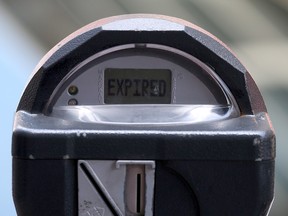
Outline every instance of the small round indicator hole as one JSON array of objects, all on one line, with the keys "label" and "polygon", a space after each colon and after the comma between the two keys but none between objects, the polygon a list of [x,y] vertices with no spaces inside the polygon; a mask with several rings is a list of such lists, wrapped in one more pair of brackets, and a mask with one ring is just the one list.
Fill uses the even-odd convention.
[{"label": "small round indicator hole", "polygon": [[70,86],[68,89],[68,93],[71,95],[76,95],[78,92],[78,87],[74,85]]},{"label": "small round indicator hole", "polygon": [[78,101],[75,99],[71,99],[68,101],[68,105],[71,106],[78,105]]}]

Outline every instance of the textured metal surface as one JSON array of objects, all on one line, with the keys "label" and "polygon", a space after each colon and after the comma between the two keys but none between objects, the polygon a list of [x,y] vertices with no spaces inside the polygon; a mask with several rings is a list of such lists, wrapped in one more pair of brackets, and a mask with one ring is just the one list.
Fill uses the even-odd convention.
[{"label": "textured metal surface", "polygon": [[[162,177],[169,176],[170,184],[158,184],[158,188],[164,188],[175,182],[182,191],[183,198],[180,202],[197,204],[194,209],[186,205],[183,215],[193,211],[199,212],[201,208],[213,210],[204,212],[204,216],[216,213],[214,209],[234,215],[242,213],[235,209],[235,204],[230,204],[241,198],[241,206],[245,204],[247,196],[258,205],[253,208],[244,208],[245,215],[267,214],[273,195],[274,178],[275,136],[260,93],[257,87],[246,70],[226,45],[212,35],[196,26],[185,21],[163,16],[141,15],[113,17],[93,23],[68,37],[57,46],[43,59],[37,73],[41,76],[29,83],[18,106],[13,134],[13,155],[16,160],[25,159],[29,161],[46,160],[57,160],[63,163],[67,160],[74,161],[81,159],[114,160],[154,160],[166,163],[159,171]],[[90,124],[72,121],[68,119],[59,119],[44,115],[43,110],[51,94],[60,81],[78,64],[93,54],[112,47],[128,43],[144,43],[159,44],[173,47],[189,54],[208,64],[223,81],[231,91],[240,110],[242,115],[236,118],[221,120],[213,122],[181,125],[168,124],[164,126],[156,125],[142,125],[104,124],[100,123]],[[202,168],[206,166],[203,161],[207,162],[210,168],[216,165],[226,170],[215,175],[222,178],[207,179],[207,184],[214,182],[225,185],[225,181],[233,186],[231,191],[222,185],[218,191],[213,185],[213,200],[206,196],[202,198],[207,192],[199,180],[190,177],[197,168],[200,163]],[[235,164],[241,171],[248,170],[247,176],[241,176],[241,184],[231,184],[237,178],[239,173],[234,170]],[[101,197],[108,197],[106,202],[113,215],[114,204],[100,185]],[[241,191],[241,196],[237,196],[230,200],[229,192],[238,191],[237,187],[245,187],[249,189]],[[172,25],[170,31],[161,28],[171,22],[184,26],[182,30]],[[225,193],[225,205],[212,201],[222,193]],[[25,191],[25,184],[18,180],[14,182],[16,187],[21,185]],[[162,30],[149,29],[148,24],[157,26]],[[207,169],[202,169],[205,177],[210,173]],[[31,163],[27,169],[33,169],[37,164]],[[34,89],[33,98],[29,97],[30,89]],[[163,199],[162,195],[157,194],[156,200]],[[156,205],[154,210],[158,213],[160,205]],[[184,180],[185,184],[179,184],[179,178]],[[172,203],[175,199],[163,197]],[[63,211],[62,205],[54,211]],[[66,180],[74,184],[75,178]],[[168,206],[168,209],[175,211],[174,206]],[[185,188],[189,188],[188,194],[183,192]],[[49,167],[49,161],[42,166]],[[17,190],[14,194],[18,195],[22,192]],[[15,168],[21,173],[26,171]],[[140,25],[139,30],[134,24]],[[128,24],[123,29],[123,23]],[[266,189],[260,191],[260,186]],[[192,173],[190,167],[194,167]],[[180,193],[176,189],[174,193]],[[97,179],[95,185],[99,184]],[[169,174],[172,170],[173,175]]]},{"label": "textured metal surface", "polygon": [[[137,157],[144,159],[196,159],[219,160],[250,160],[255,161],[270,160],[275,158],[275,138],[269,124],[269,118],[264,112],[257,115],[225,120],[217,122],[187,125],[168,125],[164,126],[158,125],[144,125],[135,127],[131,125],[91,124],[75,122],[48,117],[41,114],[35,115],[24,112],[18,112],[16,116],[14,131],[13,146],[13,156],[21,158],[37,158],[66,159],[89,158],[114,159],[112,158],[131,159]],[[40,149],[38,143],[41,142],[41,147]],[[134,149],[130,152],[126,149]],[[235,136],[235,140],[230,138]],[[97,145],[94,144],[97,139]]]}]

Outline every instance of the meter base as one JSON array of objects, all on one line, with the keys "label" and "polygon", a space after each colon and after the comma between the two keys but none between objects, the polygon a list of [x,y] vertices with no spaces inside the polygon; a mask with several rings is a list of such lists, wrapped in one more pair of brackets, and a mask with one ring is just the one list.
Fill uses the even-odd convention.
[{"label": "meter base", "polygon": [[[191,215],[214,216],[215,212],[219,215],[228,215],[241,216],[245,215],[258,216],[265,216],[269,210],[273,198],[274,160],[260,161],[222,161],[205,161],[197,160],[193,161],[181,160],[173,161],[165,160],[156,162],[154,189],[154,194],[150,196],[153,205],[153,216],[184,215]],[[78,201],[78,191],[74,189],[78,187],[77,172],[78,160],[47,160],[19,159],[13,158],[13,191],[14,199],[18,216],[55,215],[77,216],[79,212]],[[149,182],[154,178],[148,178]],[[238,199],[234,199],[235,195]]]}]

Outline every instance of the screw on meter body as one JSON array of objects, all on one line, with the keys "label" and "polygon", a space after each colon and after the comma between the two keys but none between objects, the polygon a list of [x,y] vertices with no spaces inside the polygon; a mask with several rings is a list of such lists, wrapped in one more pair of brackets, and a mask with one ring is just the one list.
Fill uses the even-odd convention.
[{"label": "screw on meter body", "polygon": [[273,199],[274,187],[275,137],[264,102],[256,85],[246,69],[235,56],[229,48],[211,34],[188,22],[167,16],[140,14],[113,17],[94,22],[66,38],[43,58],[26,88],[19,103],[15,117],[12,148],[13,160],[13,196],[18,216],[51,215],[83,216],[98,215],[140,215],[144,216],[181,215],[201,215],[205,216],[218,215],[267,215]]},{"label": "screw on meter body", "polygon": [[69,94],[72,95],[76,95],[78,93],[78,89],[77,86],[72,85],[72,87],[71,85],[68,89]]}]

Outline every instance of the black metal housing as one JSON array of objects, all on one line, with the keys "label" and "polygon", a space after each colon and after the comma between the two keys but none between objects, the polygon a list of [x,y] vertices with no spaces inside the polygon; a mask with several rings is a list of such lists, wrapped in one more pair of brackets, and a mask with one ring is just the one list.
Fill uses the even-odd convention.
[{"label": "black metal housing", "polygon": [[[251,76],[231,51],[220,41],[200,28],[185,21],[170,17],[154,15],[126,15],[101,20],[87,26],[74,33],[55,46],[41,61],[26,88],[20,101],[15,118],[12,149],[13,161],[13,196],[18,216],[59,215],[74,216],[78,214],[77,205],[77,160],[82,159],[116,159],[155,160],[157,164],[155,185],[154,216],[171,215],[240,215],[266,215],[273,199],[274,181],[275,137],[263,99]],[[212,67],[232,92],[241,111],[241,117],[216,122],[182,125],[163,126],[159,125],[109,125],[69,122],[43,115],[44,107],[55,88],[71,69],[97,52],[116,46],[133,43],[148,43],[164,45],[178,49],[190,54]],[[148,29],[147,22],[152,25]]]}]

